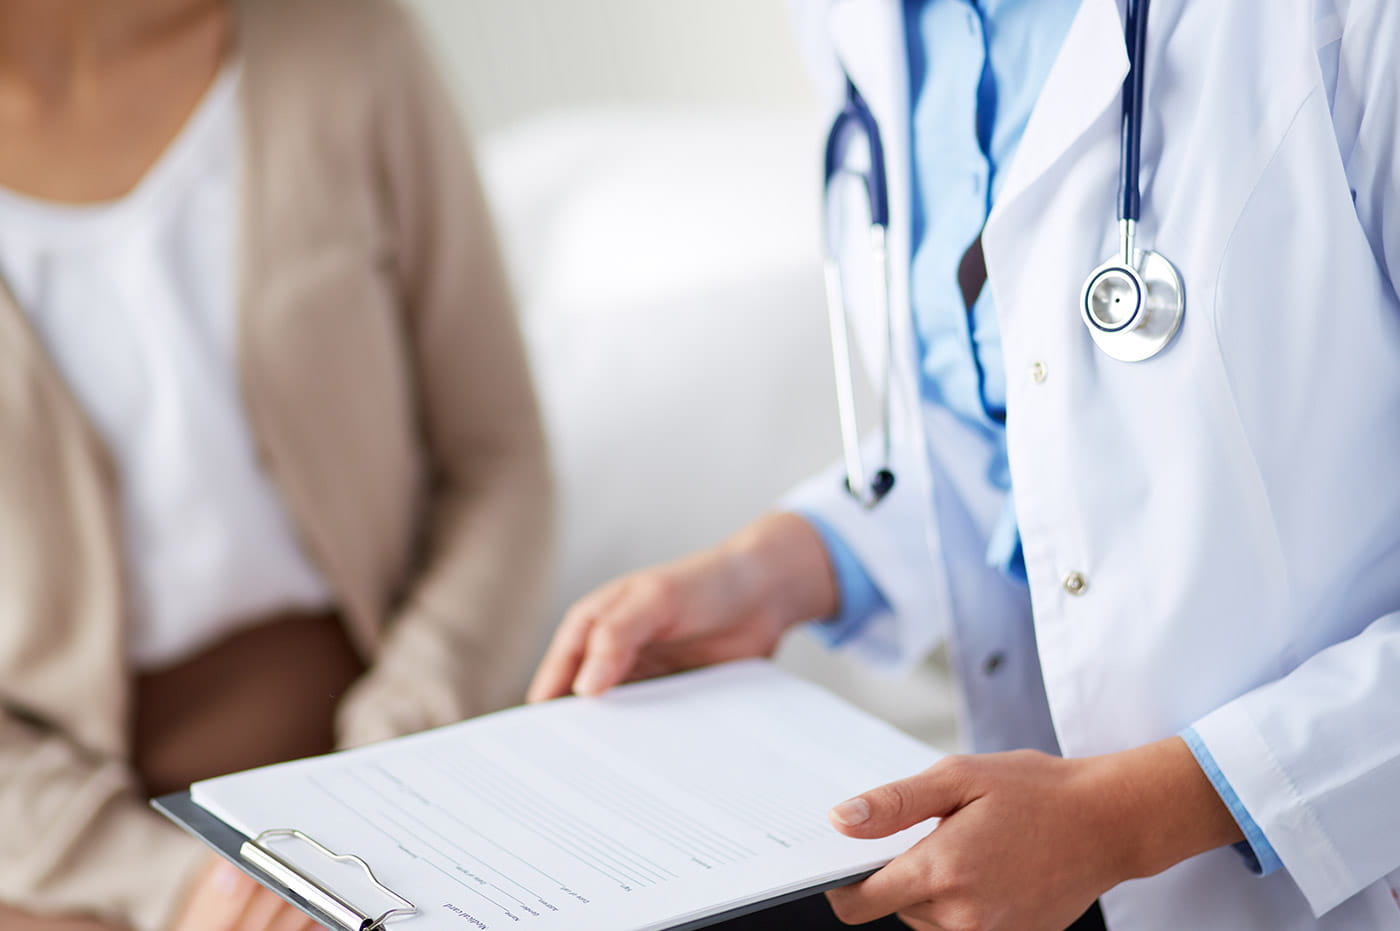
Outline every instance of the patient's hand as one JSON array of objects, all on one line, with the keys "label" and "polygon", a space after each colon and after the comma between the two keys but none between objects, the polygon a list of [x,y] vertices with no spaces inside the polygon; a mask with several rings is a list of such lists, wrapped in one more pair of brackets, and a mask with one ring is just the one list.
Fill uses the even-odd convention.
[{"label": "patient's hand", "polygon": [[783,633],[796,623],[834,613],[838,596],[835,580],[819,535],[804,519],[789,513],[763,518],[723,544],[688,557],[615,580],[581,599],[566,615],[531,685],[529,700],[540,701],[575,693],[595,696],[620,683],[736,659],[772,655]]},{"label": "patient's hand", "polygon": [[319,925],[226,862],[214,858],[194,881],[186,900],[169,931],[317,931]]}]

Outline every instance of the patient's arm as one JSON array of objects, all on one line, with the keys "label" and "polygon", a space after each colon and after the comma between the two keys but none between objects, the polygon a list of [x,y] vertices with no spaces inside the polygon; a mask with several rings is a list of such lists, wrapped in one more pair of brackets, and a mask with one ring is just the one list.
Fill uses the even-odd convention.
[{"label": "patient's arm", "polygon": [[[0,890],[0,902],[38,912],[67,912],[105,918],[146,931],[157,929],[174,910],[187,884],[205,858],[204,847],[150,809],[133,773],[124,762],[85,750],[68,736],[0,709]],[[140,864],[139,870],[113,871],[113,862]]]},{"label": "patient's arm", "polygon": [[392,59],[375,64],[383,78],[377,139],[395,232],[397,268],[415,365],[422,431],[432,465],[426,546],[374,668],[346,701],[340,719],[342,743],[355,744],[437,725],[521,700],[532,654],[542,641],[542,598],[547,586],[552,505],[545,444],[513,308],[485,200],[455,112],[406,19],[398,21],[396,34],[378,44]]}]

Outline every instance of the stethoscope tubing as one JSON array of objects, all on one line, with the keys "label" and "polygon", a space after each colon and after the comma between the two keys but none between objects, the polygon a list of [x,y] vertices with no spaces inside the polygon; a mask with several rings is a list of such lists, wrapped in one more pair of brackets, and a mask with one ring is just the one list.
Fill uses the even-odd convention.
[{"label": "stethoscope tubing", "polygon": [[[868,146],[869,167],[866,176],[866,191],[872,225],[887,230],[889,223],[889,205],[884,152],[878,125],[872,113],[852,81],[846,77],[846,104],[836,118],[828,136],[824,160],[824,190],[828,190],[834,179],[843,169],[846,153],[853,134],[850,130],[853,125],[860,130]],[[828,243],[828,252],[835,244]]]},{"label": "stethoscope tubing", "polygon": [[1145,68],[1141,67],[1146,57],[1147,22],[1150,0],[1126,0],[1126,30],[1129,40],[1127,47],[1130,71],[1124,81],[1121,123],[1119,187],[1118,194],[1118,220],[1137,222],[1140,218],[1141,201],[1140,182],[1140,163],[1145,84]]},{"label": "stethoscope tubing", "polygon": [[[826,290],[846,476],[846,490],[865,507],[872,508],[892,490],[895,478],[888,467],[891,454],[892,323],[890,314],[888,241],[889,207],[884,152],[877,121],[851,80],[846,77],[846,103],[833,124],[827,140],[824,161],[824,200],[823,213]],[[861,177],[870,218],[871,250],[875,265],[876,302],[884,308],[880,392],[881,463],[871,472],[865,468],[856,408],[855,378],[850,323],[837,243],[832,234],[829,194],[833,183],[843,171],[849,147],[856,136],[863,137],[867,147],[868,167]]]}]

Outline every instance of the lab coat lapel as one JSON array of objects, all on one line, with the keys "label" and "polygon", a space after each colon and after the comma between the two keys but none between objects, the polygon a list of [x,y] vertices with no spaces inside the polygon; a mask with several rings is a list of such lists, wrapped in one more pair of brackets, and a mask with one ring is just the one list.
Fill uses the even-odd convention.
[{"label": "lab coat lapel", "polygon": [[1119,103],[1128,67],[1123,18],[1117,0],[1083,0],[1035,106],[988,221],[992,227],[1017,199],[1047,175],[1064,153],[1104,115],[1105,111]]}]

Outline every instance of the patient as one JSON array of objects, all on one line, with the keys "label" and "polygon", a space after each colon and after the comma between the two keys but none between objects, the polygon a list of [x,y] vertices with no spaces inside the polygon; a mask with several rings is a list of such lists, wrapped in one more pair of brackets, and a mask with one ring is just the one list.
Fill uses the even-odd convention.
[{"label": "patient", "polygon": [[4,931],[295,931],[311,924],[229,869],[148,809],[146,799],[203,777],[435,726],[518,700],[536,639],[548,547],[550,496],[542,434],[500,263],[470,155],[404,12],[384,0],[0,0],[0,501],[0,928]]}]

